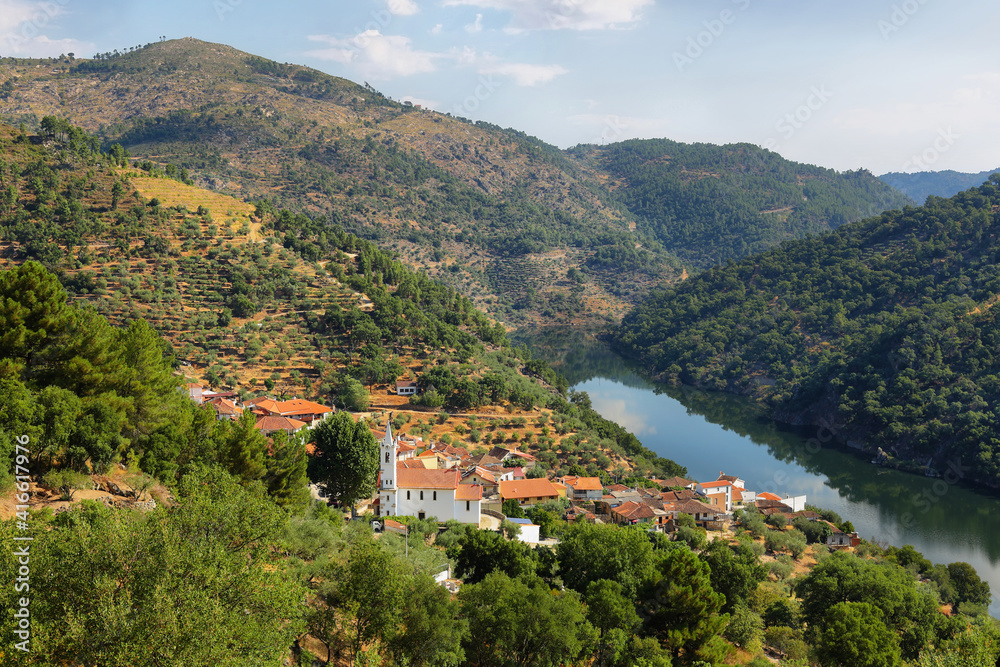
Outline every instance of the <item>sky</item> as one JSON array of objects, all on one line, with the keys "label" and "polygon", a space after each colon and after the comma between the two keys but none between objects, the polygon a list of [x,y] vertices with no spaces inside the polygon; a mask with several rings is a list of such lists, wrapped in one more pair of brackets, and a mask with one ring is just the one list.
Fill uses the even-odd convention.
[{"label": "sky", "polygon": [[0,0],[0,55],[26,57],[74,52],[77,57],[183,36],[226,44],[277,61],[307,65],[360,83],[367,82],[391,98],[523,131],[560,147],[647,137],[720,144],[747,142],[767,147],[792,160],[841,170],[865,168],[875,173],[953,170],[975,172],[1000,167],[1000,8],[995,0],[585,0],[344,0],[275,2],[264,0],[104,0]]}]

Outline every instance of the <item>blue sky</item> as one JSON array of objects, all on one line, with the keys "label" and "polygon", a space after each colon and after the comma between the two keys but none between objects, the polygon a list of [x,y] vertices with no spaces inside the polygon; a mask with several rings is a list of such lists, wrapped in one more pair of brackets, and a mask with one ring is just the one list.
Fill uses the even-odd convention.
[{"label": "blue sky", "polygon": [[366,81],[393,98],[524,131],[559,146],[658,137],[690,142],[748,142],[770,147],[790,159],[842,170],[864,167],[874,172],[940,170],[980,171],[1000,166],[1000,52],[994,41],[1000,30],[1000,8],[988,0],[844,0],[837,3],[782,0],[339,0],[277,3],[263,0],[173,0],[169,2],[74,0],[0,0],[0,54],[20,56],[56,55],[72,51],[81,56],[166,38],[191,37],[222,43],[283,62],[302,63],[359,82]]}]

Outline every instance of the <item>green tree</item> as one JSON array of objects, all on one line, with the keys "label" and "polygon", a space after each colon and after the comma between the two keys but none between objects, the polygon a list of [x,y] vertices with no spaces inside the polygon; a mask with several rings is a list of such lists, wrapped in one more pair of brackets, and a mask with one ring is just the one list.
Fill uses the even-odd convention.
[{"label": "green tree", "polygon": [[247,409],[236,421],[222,422],[219,461],[228,472],[238,478],[247,482],[263,478],[267,471],[266,461],[268,444],[266,438],[260,430],[256,428],[256,416]]},{"label": "green tree", "polygon": [[969,602],[979,605],[989,605],[991,600],[990,583],[981,579],[975,569],[967,563],[961,562],[955,562],[947,566],[951,582],[955,589],[957,602]]},{"label": "green tree", "polygon": [[315,446],[315,452],[309,462],[309,478],[326,491],[329,497],[344,506],[352,506],[359,500],[375,493],[379,466],[379,446],[367,425],[362,421],[355,422],[348,412],[338,412],[332,418],[328,418],[312,431],[312,441]]},{"label": "green tree", "polygon": [[501,572],[493,572],[479,583],[464,585],[458,595],[462,610],[469,623],[469,633],[464,646],[468,661],[481,667],[555,667],[573,662],[588,653],[596,637],[596,631],[585,618],[583,605],[574,591],[555,593],[535,578],[513,579]]},{"label": "green tree", "polygon": [[534,573],[535,567],[530,548],[524,542],[507,540],[499,533],[470,528],[466,532],[448,552],[449,557],[455,561],[455,574],[468,583],[477,583],[485,579],[491,572],[500,571],[512,577]]},{"label": "green tree", "polygon": [[[267,499],[262,487],[244,488],[222,471],[200,471],[186,476],[178,490],[178,505],[146,513],[106,509],[93,502],[60,515],[50,529],[38,531],[32,544],[32,651],[17,658],[24,665],[76,664],[115,667],[153,667],[164,664],[253,666],[278,663],[302,628],[304,590],[275,568],[270,559],[286,517]],[[12,576],[15,559],[0,558],[0,576]]]},{"label": "green tree", "polygon": [[525,514],[523,510],[516,499],[507,499],[503,501],[502,508],[502,513],[509,518],[525,518]]},{"label": "green tree", "polygon": [[657,579],[656,558],[649,540],[644,531],[614,526],[583,523],[575,523],[566,530],[557,548],[561,574],[566,585],[579,592],[585,592],[592,581],[604,579],[620,583],[626,595],[634,599]]},{"label": "green tree", "polygon": [[895,667],[902,664],[898,637],[883,623],[883,612],[878,608],[865,602],[841,602],[830,608],[824,616],[817,643],[817,652],[824,667]]},{"label": "green tree", "polygon": [[309,495],[307,471],[308,461],[304,439],[301,433],[289,435],[284,431],[278,431],[271,436],[271,454],[266,461],[267,470],[264,479],[271,497],[281,506],[304,507],[309,503]]},{"label": "green tree", "polygon": [[414,667],[457,667],[464,662],[464,651],[462,645],[468,633],[468,620],[459,616],[460,608],[447,589],[433,581],[429,576],[413,576],[411,587],[404,592],[405,599],[397,628],[389,640],[389,648],[394,660],[393,664]]},{"label": "green tree", "polygon": [[740,603],[746,603],[751,593],[757,589],[758,584],[767,578],[767,570],[750,547],[744,544],[739,544],[732,548],[723,540],[713,540],[701,554],[701,558],[710,566],[710,580],[714,590],[724,595],[726,599],[724,610],[730,612]]},{"label": "green tree", "polygon": [[883,622],[898,635],[903,657],[908,660],[915,659],[933,635],[938,615],[936,597],[927,589],[918,589],[911,574],[892,562],[878,563],[860,558],[848,552],[837,552],[822,561],[807,575],[798,580],[795,589],[802,602],[803,620],[812,628],[821,628],[827,611],[840,602],[868,603],[881,609]]},{"label": "green tree", "polygon": [[645,603],[644,608],[647,617],[646,628],[651,635],[657,637],[672,656],[676,664],[691,665],[700,659],[715,662],[726,649],[719,638],[729,619],[728,615],[720,613],[726,597],[711,588],[709,566],[688,549],[678,549],[670,552],[663,563],[663,578],[659,584],[654,598]]},{"label": "green tree", "polygon": [[356,412],[366,410],[369,404],[369,394],[363,385],[356,378],[345,378],[342,386],[338,394],[339,401],[347,410]]}]

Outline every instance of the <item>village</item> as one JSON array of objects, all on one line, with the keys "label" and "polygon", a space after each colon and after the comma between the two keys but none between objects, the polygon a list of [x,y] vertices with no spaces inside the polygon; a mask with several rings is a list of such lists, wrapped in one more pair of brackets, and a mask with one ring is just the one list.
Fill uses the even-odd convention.
[{"label": "village", "polygon": [[[549,477],[537,466],[536,456],[518,449],[494,446],[485,453],[472,454],[467,448],[413,435],[395,435],[388,416],[383,429],[372,431],[379,442],[379,473],[376,494],[358,503],[356,513],[374,516],[380,529],[403,533],[405,526],[391,517],[414,517],[420,520],[455,521],[498,532],[506,520],[518,524],[517,539],[532,545],[544,542],[539,526],[522,517],[508,517],[503,510],[514,505],[523,510],[544,504],[548,508],[559,508],[561,519],[571,522],[641,526],[652,532],[675,533],[686,515],[704,530],[722,532],[733,526],[735,511],[753,508],[767,519],[780,515],[789,526],[797,518],[823,522],[830,527],[825,542],[830,548],[852,548],[862,543],[856,532],[846,532],[807,507],[807,497],[752,491],[740,477],[720,471],[718,478],[707,482],[675,477],[665,479],[649,478],[642,484],[609,483],[596,476]],[[192,400],[214,408],[218,419],[239,419],[246,410],[255,414],[257,428],[267,437],[280,430],[290,435],[312,429],[334,413],[336,409],[303,399],[278,400],[263,396],[241,402],[235,393],[206,390],[198,383],[187,383],[185,389]],[[411,383],[399,382],[396,393],[406,395]],[[311,485],[314,499],[324,498],[321,488]]]}]

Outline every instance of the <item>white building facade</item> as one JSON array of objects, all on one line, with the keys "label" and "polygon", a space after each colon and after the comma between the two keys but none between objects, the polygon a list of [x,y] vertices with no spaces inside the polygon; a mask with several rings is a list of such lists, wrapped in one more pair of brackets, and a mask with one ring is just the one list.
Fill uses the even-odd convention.
[{"label": "white building facade", "polygon": [[392,436],[391,424],[387,423],[385,436],[380,444],[379,516],[414,516],[421,519],[433,517],[441,521],[453,519],[478,526],[481,518],[482,487],[478,485],[460,484],[460,471],[454,468],[443,469],[398,468],[397,459],[399,452],[398,439]]}]

